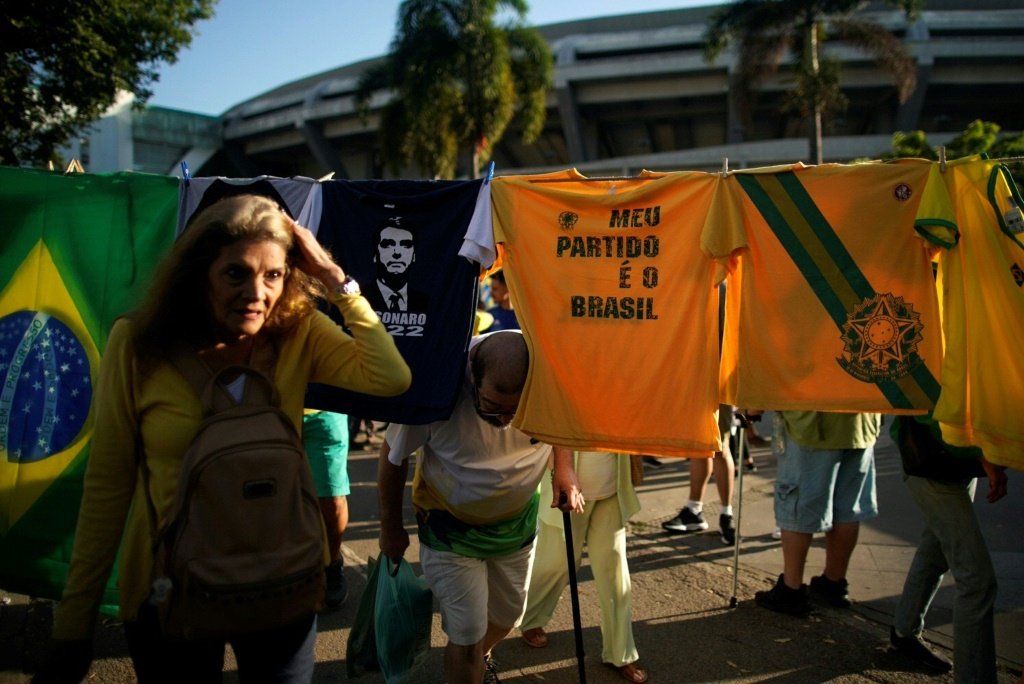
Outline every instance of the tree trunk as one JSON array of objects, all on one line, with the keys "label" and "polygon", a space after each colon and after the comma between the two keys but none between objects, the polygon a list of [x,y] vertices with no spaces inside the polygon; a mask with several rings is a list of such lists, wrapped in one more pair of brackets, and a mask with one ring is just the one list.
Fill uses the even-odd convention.
[{"label": "tree trunk", "polygon": [[810,25],[810,45],[809,54],[814,83],[811,121],[810,126],[809,149],[810,159],[814,164],[821,165],[823,160],[822,147],[822,125],[821,104],[818,99],[820,66],[819,65],[819,45],[817,27],[817,23],[812,21]]},{"label": "tree trunk", "polygon": [[471,155],[471,179],[476,179],[480,177],[480,148],[478,145],[474,145],[473,151]]},{"label": "tree trunk", "polygon": [[809,142],[810,158],[813,163],[819,165],[823,163],[822,139],[822,119],[820,107],[816,104],[811,119]]}]

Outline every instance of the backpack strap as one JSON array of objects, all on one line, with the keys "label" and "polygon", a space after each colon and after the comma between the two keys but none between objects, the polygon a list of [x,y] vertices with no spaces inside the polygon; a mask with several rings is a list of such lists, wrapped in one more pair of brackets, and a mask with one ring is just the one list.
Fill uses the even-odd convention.
[{"label": "backpack strap", "polygon": [[[166,559],[160,552],[162,539],[166,530],[160,529],[158,514],[151,493],[150,483],[151,473],[145,454],[144,446],[139,435],[136,442],[136,453],[142,476],[147,510],[152,550],[155,555],[153,591],[157,589],[155,582],[160,577],[166,565]],[[195,353],[183,348],[169,355],[171,363],[189,382],[200,397],[212,377],[212,372],[208,367]]]},{"label": "backpack strap", "polygon": [[223,395],[222,402],[235,403],[224,387],[214,382],[216,375],[202,359],[193,351],[183,349],[171,355],[171,363],[185,379],[189,382],[197,396],[202,402],[204,413],[209,413],[210,407],[215,405],[207,402],[207,392],[219,387]]},{"label": "backpack strap", "polygon": [[[200,394],[204,411],[209,415],[236,405],[262,405],[269,404],[275,407],[280,407],[280,396],[271,378],[262,372],[249,366],[233,365],[226,367],[211,375],[210,379]],[[229,376],[243,376],[247,376],[241,397],[237,402],[227,389],[227,383],[221,378]]]},{"label": "backpack strap", "polygon": [[[265,338],[258,338],[250,356],[248,365],[235,364],[221,369],[215,373],[193,350],[182,349],[171,355],[171,363],[184,376],[202,402],[204,414],[209,415],[239,403],[245,404],[269,402],[276,406],[280,406],[279,395],[272,379],[273,371],[276,364],[276,346],[273,341]],[[236,402],[221,378],[233,373],[246,375],[250,378],[258,378],[255,383],[246,381],[241,402]]]},{"label": "backpack strap", "polygon": [[264,404],[268,403],[276,407],[280,407],[280,396],[272,378],[253,367],[242,367],[241,369],[248,377],[239,404]]}]

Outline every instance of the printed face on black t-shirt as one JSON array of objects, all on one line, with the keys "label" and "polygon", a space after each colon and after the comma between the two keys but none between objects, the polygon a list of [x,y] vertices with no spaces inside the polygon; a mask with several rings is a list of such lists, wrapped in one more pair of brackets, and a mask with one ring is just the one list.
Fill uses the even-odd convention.
[{"label": "printed face on black t-shirt", "polygon": [[381,269],[392,275],[404,274],[415,259],[415,248],[412,232],[400,228],[388,227],[382,230],[378,239],[376,259]]}]

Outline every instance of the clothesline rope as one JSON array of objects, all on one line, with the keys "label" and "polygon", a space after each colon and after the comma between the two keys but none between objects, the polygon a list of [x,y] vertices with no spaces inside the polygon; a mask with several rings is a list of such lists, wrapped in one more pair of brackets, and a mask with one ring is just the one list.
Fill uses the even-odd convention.
[{"label": "clothesline rope", "polygon": [[[599,182],[643,180],[648,178],[642,175],[637,175],[633,176],[600,176],[564,178],[532,178],[528,179],[530,183],[555,183],[578,182]],[[989,159],[1000,163],[1024,161],[1024,156],[1013,156]],[[944,172],[945,169],[945,151],[942,147],[939,162]],[[728,163],[728,157],[723,160],[722,174],[729,174]]]}]

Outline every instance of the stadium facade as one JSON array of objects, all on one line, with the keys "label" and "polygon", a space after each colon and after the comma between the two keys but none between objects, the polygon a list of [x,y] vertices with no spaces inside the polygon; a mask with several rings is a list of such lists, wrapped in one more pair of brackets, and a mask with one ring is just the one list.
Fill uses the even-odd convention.
[{"label": "stadium facade", "polygon": [[[574,167],[589,175],[628,175],[641,170],[719,169],[727,158],[731,169],[808,160],[806,124],[780,106],[792,82],[792,64],[784,63],[778,74],[759,85],[751,118],[742,115],[730,86],[737,71],[736,51],[730,49],[711,65],[702,56],[702,38],[713,6],[587,19],[538,27],[555,54],[555,86],[548,96],[546,124],[540,138],[528,146],[521,143],[518,131],[510,129],[496,146],[493,155],[499,174],[530,173]],[[963,131],[976,118],[1000,124],[1005,131],[1024,131],[1024,4],[1019,0],[927,0],[920,18],[909,23],[900,11],[883,4],[871,4],[859,15],[885,26],[903,41],[917,64],[917,87],[907,102],[900,104],[890,78],[868,56],[836,41],[826,42],[826,51],[841,60],[841,87],[849,102],[845,111],[825,121],[824,161],[847,161],[888,151],[894,131],[924,130],[932,144],[941,144]],[[353,96],[360,74],[378,60],[366,60],[293,81],[232,107],[219,118],[220,144],[211,144],[208,136],[192,148],[178,147],[195,175],[251,176],[260,174],[319,177],[331,172],[338,178],[393,177],[379,160],[378,113],[391,95],[382,91],[373,96],[368,119],[358,117]],[[402,177],[420,177],[420,172],[408,168]],[[178,159],[172,167],[158,172],[176,173]]]}]

